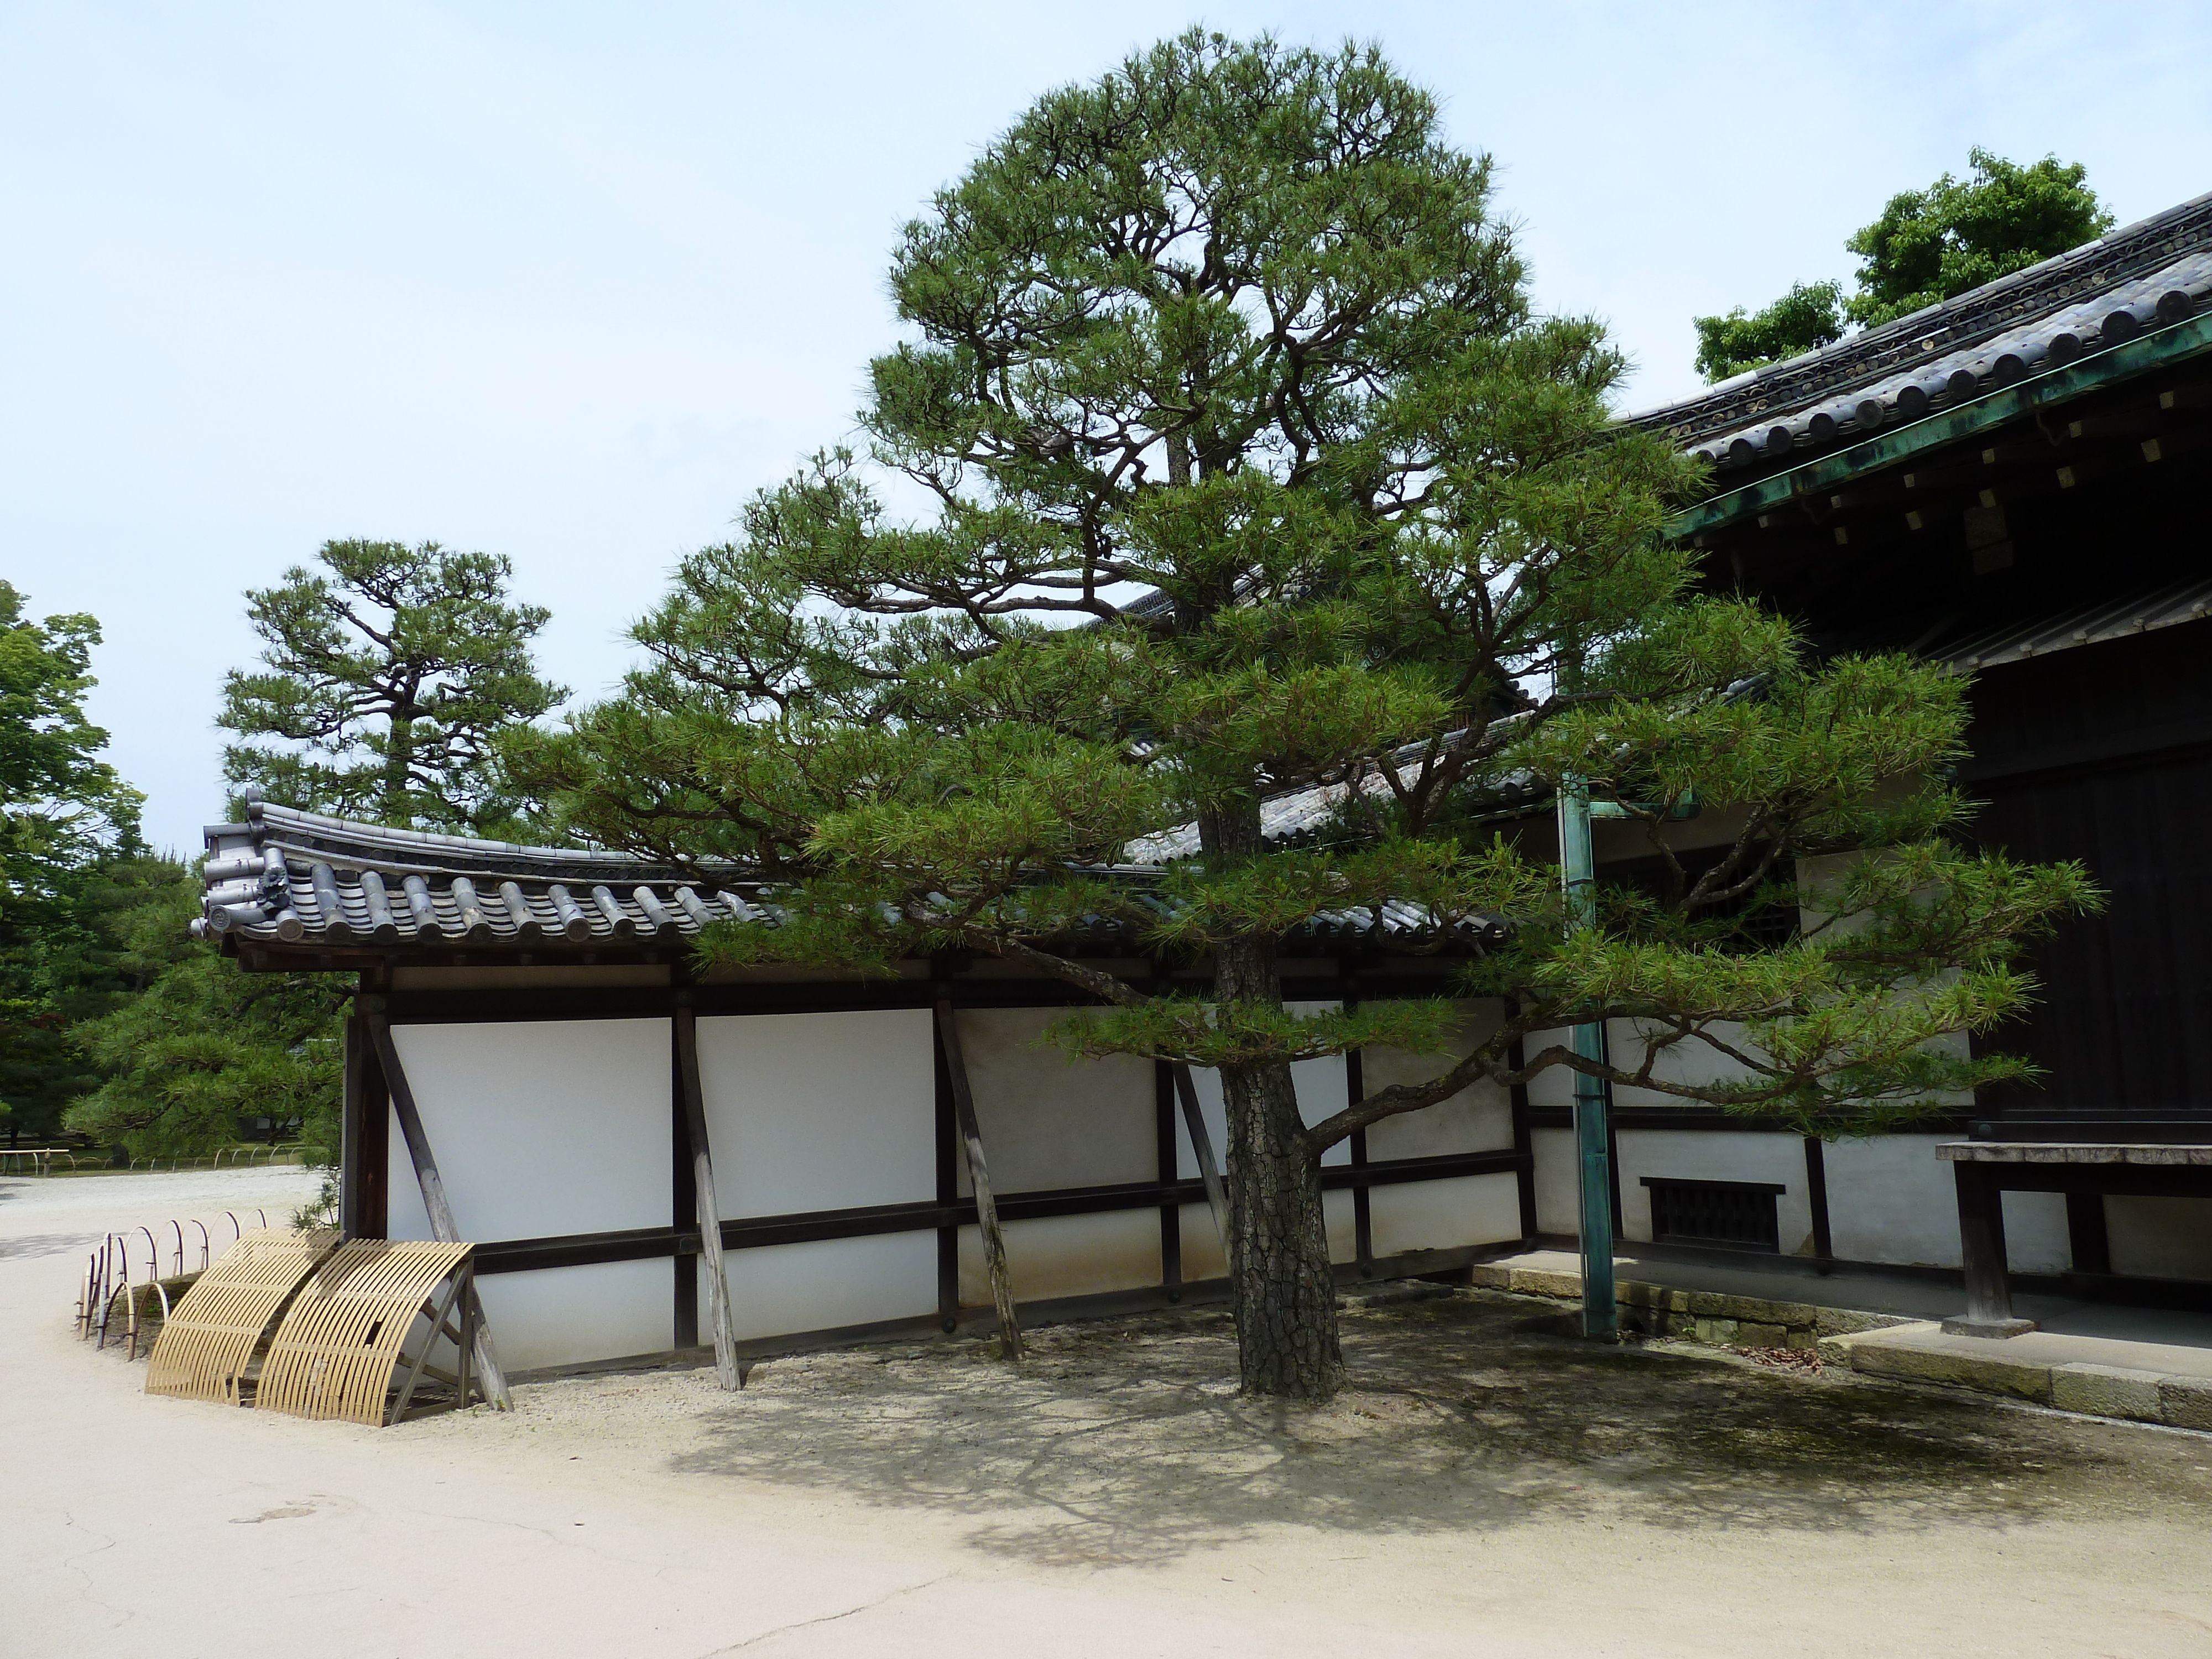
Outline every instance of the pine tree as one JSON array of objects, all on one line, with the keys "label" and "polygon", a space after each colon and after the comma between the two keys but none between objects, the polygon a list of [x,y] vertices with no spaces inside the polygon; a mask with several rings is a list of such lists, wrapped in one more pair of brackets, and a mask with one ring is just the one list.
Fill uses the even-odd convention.
[{"label": "pine tree", "polygon": [[537,675],[530,645],[550,616],[545,609],[510,600],[511,562],[503,556],[358,540],[326,543],[317,571],[295,566],[279,586],[247,593],[249,622],[265,646],[260,667],[228,674],[219,724],[243,739],[225,749],[224,776],[233,786],[258,782],[272,801],[392,825],[499,836],[516,833],[524,805],[502,782],[495,740],[507,726],[539,719],[568,695]]},{"label": "pine tree", "polygon": [[[1537,313],[1510,231],[1490,211],[1490,164],[1443,143],[1436,102],[1369,48],[1322,53],[1193,32],[1038,101],[904,233],[890,281],[909,340],[872,364],[864,455],[833,450],[749,505],[740,540],[694,555],[637,635],[653,662],[558,738],[523,738],[520,760],[584,836],[668,860],[744,860],[773,888],[779,919],[709,935],[709,962],[789,960],[878,970],[931,951],[991,955],[1078,987],[1098,1003],[1061,1025],[1067,1047],[1218,1066],[1227,1107],[1230,1271],[1244,1386],[1276,1395],[1325,1397],[1341,1375],[1317,1164],[1328,1146],[1382,1118],[1561,1066],[1833,1133],[1911,1115],[1929,1095],[2004,1073],[1932,1041],[2015,1011],[2029,992],[2014,950],[2087,891],[2078,870],[2027,870],[1953,845],[1960,803],[1935,779],[1959,751],[1966,711],[1956,681],[1893,658],[1812,664],[1784,621],[1696,591],[1692,556],[1658,533],[1690,474],[1663,445],[1607,421],[1624,362],[1594,322]],[[1461,1056],[1451,999],[1376,1000],[1320,1015],[1292,1012],[1282,998],[1285,941],[1321,913],[1369,912],[1393,900],[1426,910],[1436,950],[1466,921],[1510,918],[1508,941],[1462,975],[1462,994],[1516,997],[1515,1016]],[[1550,837],[1525,805],[1565,785],[1642,820],[1673,880],[1607,895],[1595,927],[1568,928]],[[1291,1063],[1369,1045],[1434,1055],[1434,1071],[1307,1127],[1294,1098]],[[1065,952],[1062,940],[1097,916],[1127,921],[1158,954],[1209,965],[1205,992],[1165,996]],[[1779,945],[1746,931],[1745,909],[1796,899],[1796,859],[1848,853],[1826,893],[1837,923]],[[1737,830],[1717,860],[1688,869],[1667,848],[1666,809],[1695,792]],[[1598,1016],[1639,1021],[1643,1051],[1602,1062],[1537,1035]],[[1332,823],[1292,845],[1267,837],[1263,804],[1310,788],[1340,802]],[[930,510],[897,518],[882,478]],[[1115,874],[1136,849],[1159,873]]]}]

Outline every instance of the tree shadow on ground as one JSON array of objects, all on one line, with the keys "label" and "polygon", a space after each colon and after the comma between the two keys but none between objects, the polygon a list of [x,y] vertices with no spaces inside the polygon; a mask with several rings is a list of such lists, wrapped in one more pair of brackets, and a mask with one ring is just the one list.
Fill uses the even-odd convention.
[{"label": "tree shadow on ground", "polygon": [[1327,1407],[1302,1409],[1236,1395],[1233,1331],[1226,1313],[1201,1310],[1039,1330],[1021,1367],[1000,1364],[993,1341],[848,1351],[763,1364],[702,1418],[703,1443],[673,1461],[678,1471],[833,1487],[875,1502],[975,1515],[980,1547],[1057,1565],[1158,1560],[1273,1522],[1382,1533],[1474,1531],[1577,1518],[1681,1528],[1912,1529],[1936,1525],[2018,1523],[2057,1510],[2108,1507],[2138,1486],[2117,1475],[2171,1480],[2119,1429],[1935,1396],[1773,1373],[1679,1352],[1593,1346],[1527,1304],[1480,1294],[1346,1312],[1343,1335],[1351,1387]]}]

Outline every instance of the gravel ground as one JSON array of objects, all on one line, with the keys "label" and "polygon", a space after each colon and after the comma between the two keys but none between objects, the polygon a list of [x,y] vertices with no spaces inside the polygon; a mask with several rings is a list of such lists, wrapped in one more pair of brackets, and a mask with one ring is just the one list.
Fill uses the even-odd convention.
[{"label": "gravel ground", "polygon": [[[227,1655],[242,1641],[336,1656],[419,1653],[442,1644],[483,1655],[967,1654],[988,1641],[1032,1656],[1164,1654],[1729,1655],[1814,1644],[1854,1655],[2212,1654],[2212,1438],[2009,1410],[1672,1351],[1590,1349],[1546,1308],[1478,1293],[1348,1310],[1345,1341],[1354,1387],[1323,1409],[1281,1408],[1236,1395],[1228,1321],[1208,1310],[1041,1330],[1018,1370],[976,1341],[853,1350],[758,1364],[733,1397],[696,1370],[572,1377],[522,1388],[512,1415],[477,1410],[378,1431],[143,1397],[137,1370],[67,1339],[70,1255],[19,1248],[70,1229],[0,1184],[0,1384],[14,1404],[0,1538],[15,1581],[40,1587],[0,1628],[0,1654]],[[298,1171],[143,1177],[146,1203],[236,1199],[225,1183]]]}]

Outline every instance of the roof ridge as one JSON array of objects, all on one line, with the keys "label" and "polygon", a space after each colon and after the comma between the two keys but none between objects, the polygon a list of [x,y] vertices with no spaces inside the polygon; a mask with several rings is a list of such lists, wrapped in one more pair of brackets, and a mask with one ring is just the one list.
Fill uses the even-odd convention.
[{"label": "roof ridge", "polygon": [[1882,380],[1911,365],[1972,347],[2075,300],[2172,263],[2177,258],[2212,244],[2212,192],[2207,192],[2061,254],[1828,346],[1741,376],[1689,398],[1623,417],[1623,426],[1665,433],[1683,448],[1700,437],[1743,426],[1770,410],[1796,410],[1814,399],[1836,397]]}]

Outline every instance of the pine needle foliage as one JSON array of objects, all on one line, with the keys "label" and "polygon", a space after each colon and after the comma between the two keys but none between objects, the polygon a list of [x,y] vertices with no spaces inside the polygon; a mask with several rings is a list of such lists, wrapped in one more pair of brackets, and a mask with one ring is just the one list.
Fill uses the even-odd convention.
[{"label": "pine needle foliage", "polygon": [[234,787],[254,782],[281,804],[401,827],[501,836],[515,832],[527,806],[507,785],[497,764],[495,738],[507,726],[541,718],[568,695],[537,675],[530,644],[550,617],[544,608],[511,600],[512,563],[501,556],[389,542],[342,540],[325,544],[315,568],[293,567],[280,585],[247,593],[247,621],[265,646],[261,665],[228,674],[219,724],[240,738],[224,751],[224,778]]},{"label": "pine needle foliage", "polygon": [[[1697,590],[1691,556],[1661,535],[1669,506],[1698,481],[1662,444],[1608,422],[1624,361],[1594,321],[1538,313],[1510,228],[1490,210],[1491,163],[1443,143],[1435,100],[1364,46],[1325,53],[1193,31],[1040,100],[905,229],[890,279],[909,338],[873,364],[860,434],[747,505],[737,540],[694,554],[635,635],[651,662],[557,737],[523,735],[514,759],[580,836],[693,866],[733,860],[769,886],[773,918],[705,938],[709,963],[797,961],[878,971],[932,951],[993,955],[1074,984],[1106,1006],[1062,1026],[1066,1046],[1218,1066],[1229,1109],[1230,1260],[1247,1387],[1310,1397],[1333,1389],[1338,1364],[1316,1166],[1346,1134],[1486,1079],[1508,1085],[1562,1066],[1834,1133],[1873,1127],[2009,1067],[1930,1045],[2014,1012],[2031,991],[2016,951],[2090,892],[2079,871],[2027,869],[1952,843],[1964,807],[1939,781],[1966,716],[1957,681],[1896,658],[1811,664],[1785,621]],[[1280,960],[1305,923],[1392,902],[1425,908],[1441,941],[1462,919],[1510,917],[1510,942],[1464,972],[1464,994],[1514,997],[1517,1012],[1462,1057],[1450,1000],[1379,1000],[1315,1015],[1284,1005]],[[1734,826],[1720,857],[1659,893],[1609,894],[1598,927],[1566,927],[1547,819],[1500,812],[1573,776],[1634,816],[1667,860],[1665,804],[1694,792]],[[1291,1062],[1375,1044],[1437,1056],[1435,1074],[1306,1125],[1289,1085]],[[1133,925],[1158,956],[1211,965],[1206,994],[1155,996],[1066,951],[1066,939],[1099,917]],[[1742,907],[1793,890],[1796,860],[1842,853],[1830,924],[1775,949],[1745,945]],[[1641,1057],[1602,1066],[1537,1036],[1594,1014],[1638,1020],[1653,1035]],[[1334,822],[1295,847],[1262,835],[1262,803],[1309,787],[1334,793]]]}]

